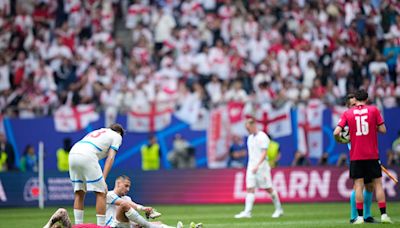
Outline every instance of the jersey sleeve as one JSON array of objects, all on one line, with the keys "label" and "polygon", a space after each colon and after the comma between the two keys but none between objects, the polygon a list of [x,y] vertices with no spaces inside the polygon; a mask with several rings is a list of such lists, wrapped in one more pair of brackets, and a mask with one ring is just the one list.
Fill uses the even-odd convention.
[{"label": "jersey sleeve", "polygon": [[133,202],[131,198],[132,197],[127,196],[123,196],[122,198],[124,201]]},{"label": "jersey sleeve", "polygon": [[344,112],[341,116],[341,117],[337,125],[338,126],[342,128],[343,128],[347,125],[347,121],[346,112]]},{"label": "jersey sleeve", "polygon": [[121,199],[118,195],[113,192],[108,192],[107,195],[106,203],[109,204],[114,204],[116,200]]},{"label": "jersey sleeve", "polygon": [[256,140],[256,142],[259,147],[259,148],[263,149],[267,149],[269,145],[270,141],[270,140],[266,134],[264,133],[260,134],[259,134]]},{"label": "jersey sleeve", "polygon": [[377,122],[377,126],[382,125],[384,122],[383,118],[380,111],[378,110],[380,109],[375,108],[375,110],[377,114],[376,117],[377,115],[377,120],[376,118]]},{"label": "jersey sleeve", "polygon": [[118,151],[119,148],[122,142],[122,138],[121,135],[115,132],[114,133],[116,134],[113,134],[111,146],[110,144],[110,148],[116,151]]}]

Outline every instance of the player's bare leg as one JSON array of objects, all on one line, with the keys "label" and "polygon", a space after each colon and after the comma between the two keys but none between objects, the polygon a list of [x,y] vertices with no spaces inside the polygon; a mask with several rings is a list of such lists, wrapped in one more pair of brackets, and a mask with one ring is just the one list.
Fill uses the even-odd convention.
[{"label": "player's bare leg", "polygon": [[393,223],[388,215],[387,216],[386,209],[386,204],[385,193],[382,184],[382,178],[377,178],[373,180],[373,182],[375,187],[376,197],[381,214],[381,222],[384,223]]},{"label": "player's bare leg", "polygon": [[235,218],[251,218],[251,213],[255,199],[255,188],[247,188],[247,191],[245,201],[245,207],[244,211],[240,212],[240,213],[235,215]]},{"label": "player's bare leg", "polygon": [[277,218],[283,215],[283,210],[280,201],[278,193],[272,188],[267,188],[269,189],[265,189],[269,194],[270,195],[274,205],[275,209],[274,213],[272,214],[272,218]]},{"label": "player's bare leg", "polygon": [[79,190],[74,192],[74,214],[75,224],[81,224],[83,223],[84,213],[84,207],[85,191]]},{"label": "player's bare leg", "polygon": [[72,227],[70,219],[66,210],[67,209],[61,208],[59,208],[51,217],[48,222],[43,228],[52,228],[58,222],[60,222],[63,228],[70,228]]},{"label": "player's bare leg", "polygon": [[356,194],[356,206],[358,214],[358,216],[356,220],[355,220],[353,224],[359,224],[364,223],[363,212],[363,196],[364,180],[363,178],[359,178],[354,180],[354,187]]},{"label": "player's bare leg", "polygon": [[106,194],[102,192],[95,192],[96,196],[96,209],[97,225],[101,226],[105,226],[106,221],[105,221],[106,203]]}]

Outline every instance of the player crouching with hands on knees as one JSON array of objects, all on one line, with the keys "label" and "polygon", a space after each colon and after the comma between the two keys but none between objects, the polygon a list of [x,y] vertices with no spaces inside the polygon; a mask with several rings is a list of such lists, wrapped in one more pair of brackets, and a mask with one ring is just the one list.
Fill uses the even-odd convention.
[{"label": "player crouching with hands on knees", "polygon": [[[122,138],[124,134],[124,130],[120,124],[113,124],[108,128],[103,128],[90,132],[81,140],[74,144],[69,155],[69,173],[74,189],[74,212],[75,224],[82,224],[84,219],[84,199],[87,191],[95,192],[96,196],[96,209],[97,225],[105,226],[106,198],[107,188],[106,179],[114,162],[115,156],[122,142]],[[107,157],[103,172],[98,161]]]}]

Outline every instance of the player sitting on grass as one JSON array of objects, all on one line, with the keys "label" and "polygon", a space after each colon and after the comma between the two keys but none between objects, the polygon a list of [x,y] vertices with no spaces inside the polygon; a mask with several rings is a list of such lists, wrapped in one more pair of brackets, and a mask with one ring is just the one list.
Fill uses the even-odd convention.
[{"label": "player sitting on grass", "polygon": [[[368,178],[369,179],[364,178],[364,182],[365,188],[363,192],[364,200],[364,222],[369,223],[374,223],[375,221],[372,216],[371,213],[371,208],[373,195],[374,187],[372,181],[372,179]],[[350,223],[354,223],[356,221],[358,214],[356,206],[356,198],[355,189],[353,189],[350,196],[350,204],[351,208]],[[356,102],[355,95],[351,93],[347,95],[347,99],[346,104],[348,108],[351,108],[355,106],[357,101]],[[350,142],[349,141],[347,144],[350,150],[351,146]]]},{"label": "player sitting on grass", "polygon": [[[146,213],[146,217],[151,218],[156,218],[162,215],[150,207],[145,207],[132,201],[132,199],[126,194],[129,192],[131,184],[130,177],[123,175],[116,178],[114,190],[107,193],[107,199],[106,224],[112,227],[125,228],[137,227],[152,228],[168,228],[172,227],[163,224],[159,222],[149,222],[143,217],[137,211],[142,211]],[[190,225],[191,228],[202,228],[202,223],[196,224],[192,222]],[[179,221],[176,227],[183,227],[182,223]]]}]

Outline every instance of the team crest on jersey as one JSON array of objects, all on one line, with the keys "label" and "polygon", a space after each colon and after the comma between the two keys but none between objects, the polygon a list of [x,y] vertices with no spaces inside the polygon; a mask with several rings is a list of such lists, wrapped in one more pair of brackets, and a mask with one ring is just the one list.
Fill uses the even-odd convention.
[{"label": "team crest on jersey", "polygon": [[[37,177],[32,177],[25,183],[23,196],[25,201],[31,201],[38,200],[39,196],[39,182]],[[46,199],[47,192],[46,190],[46,186],[44,186],[44,198]]]}]

